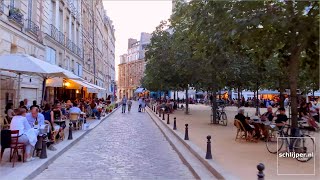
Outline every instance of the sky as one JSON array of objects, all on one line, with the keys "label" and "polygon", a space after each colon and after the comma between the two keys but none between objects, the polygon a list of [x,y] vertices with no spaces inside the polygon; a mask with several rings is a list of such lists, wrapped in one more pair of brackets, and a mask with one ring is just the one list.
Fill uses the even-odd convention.
[{"label": "sky", "polygon": [[103,0],[104,7],[107,11],[107,14],[113,22],[115,29],[115,36],[116,40],[115,47],[116,81],[117,80],[118,72],[119,56],[127,52],[127,41],[129,38],[140,39],[140,33],[143,32],[152,33],[155,29],[160,23],[160,21],[169,19],[171,13],[172,5],[171,0],[133,0],[129,1],[121,0]]}]

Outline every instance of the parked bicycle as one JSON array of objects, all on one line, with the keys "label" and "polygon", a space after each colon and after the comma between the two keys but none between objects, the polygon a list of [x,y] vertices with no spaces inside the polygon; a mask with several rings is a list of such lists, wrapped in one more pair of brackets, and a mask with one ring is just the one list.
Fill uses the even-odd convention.
[{"label": "parked bicycle", "polygon": [[299,126],[300,136],[295,138],[296,137],[290,137],[289,133],[290,127],[289,125],[285,125],[282,129],[278,130],[277,128],[270,128],[269,131],[269,136],[267,139],[266,144],[267,150],[271,153],[275,154],[279,152],[283,147],[285,144],[286,146],[286,152],[303,153],[307,156],[303,157],[298,157],[294,158],[301,162],[306,162],[313,158],[312,153],[314,154],[315,152],[314,138],[305,133],[307,132],[301,129],[302,125],[301,121],[298,122]]},{"label": "parked bicycle", "polygon": [[[220,108],[216,109],[216,119],[214,122],[213,115],[212,113],[211,116],[211,122],[214,124],[220,124],[226,126],[227,126],[227,116],[224,110],[225,106],[220,106]],[[211,109],[211,112],[213,112],[213,109]]]}]

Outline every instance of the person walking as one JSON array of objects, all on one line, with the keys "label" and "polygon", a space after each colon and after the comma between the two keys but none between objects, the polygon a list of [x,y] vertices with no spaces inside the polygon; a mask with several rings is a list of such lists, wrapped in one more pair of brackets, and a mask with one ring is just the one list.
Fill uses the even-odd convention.
[{"label": "person walking", "polygon": [[128,107],[128,112],[132,111],[131,110],[132,103],[131,98],[127,101]]},{"label": "person walking", "polygon": [[138,101],[139,105],[138,112],[141,112],[142,108],[142,101],[143,101],[141,97],[140,97]]},{"label": "person walking", "polygon": [[122,102],[122,113],[125,113],[127,101],[127,99],[125,95],[123,95]]}]

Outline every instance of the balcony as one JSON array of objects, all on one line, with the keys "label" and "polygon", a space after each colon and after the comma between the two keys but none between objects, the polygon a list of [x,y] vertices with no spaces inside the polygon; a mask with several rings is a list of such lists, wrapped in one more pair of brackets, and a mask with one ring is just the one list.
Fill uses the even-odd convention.
[{"label": "balcony", "polygon": [[29,19],[26,19],[26,28],[25,26],[26,31],[27,31],[35,35],[36,36],[38,36],[39,30],[40,29],[38,25]]},{"label": "balcony", "polygon": [[0,15],[4,13],[4,8],[5,6],[3,1],[1,1],[0,4]]},{"label": "balcony", "polygon": [[67,49],[70,49],[68,50],[72,51],[72,41],[68,38],[67,37],[66,45]]},{"label": "balcony", "polygon": [[75,54],[79,56],[80,57],[82,57],[82,50],[74,43],[68,38],[66,40],[66,45],[67,49],[68,49],[74,53]]},{"label": "balcony", "polygon": [[23,20],[24,15],[20,12],[20,9],[14,7],[10,7],[8,19],[13,22],[20,26],[23,26],[24,22],[24,18]]},{"label": "balcony", "polygon": [[51,28],[51,32],[50,36],[55,40],[60,43],[60,44],[65,45],[65,35],[61,32],[53,25],[51,23],[50,28]]}]

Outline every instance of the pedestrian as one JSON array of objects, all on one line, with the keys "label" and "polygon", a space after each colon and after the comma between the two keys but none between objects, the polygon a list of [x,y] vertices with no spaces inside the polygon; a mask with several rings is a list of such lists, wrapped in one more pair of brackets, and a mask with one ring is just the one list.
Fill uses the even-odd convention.
[{"label": "pedestrian", "polygon": [[146,103],[144,98],[142,98],[141,105],[141,111],[144,112],[145,112]]},{"label": "pedestrian", "polygon": [[128,107],[128,112],[132,111],[131,110],[132,103],[131,98],[127,101]]},{"label": "pedestrian", "polygon": [[122,113],[125,113],[127,101],[127,99],[125,95],[123,95],[122,102]]},{"label": "pedestrian", "polygon": [[139,105],[138,110],[138,112],[141,112],[142,106],[142,101],[143,101],[141,97],[140,97],[138,101]]}]

